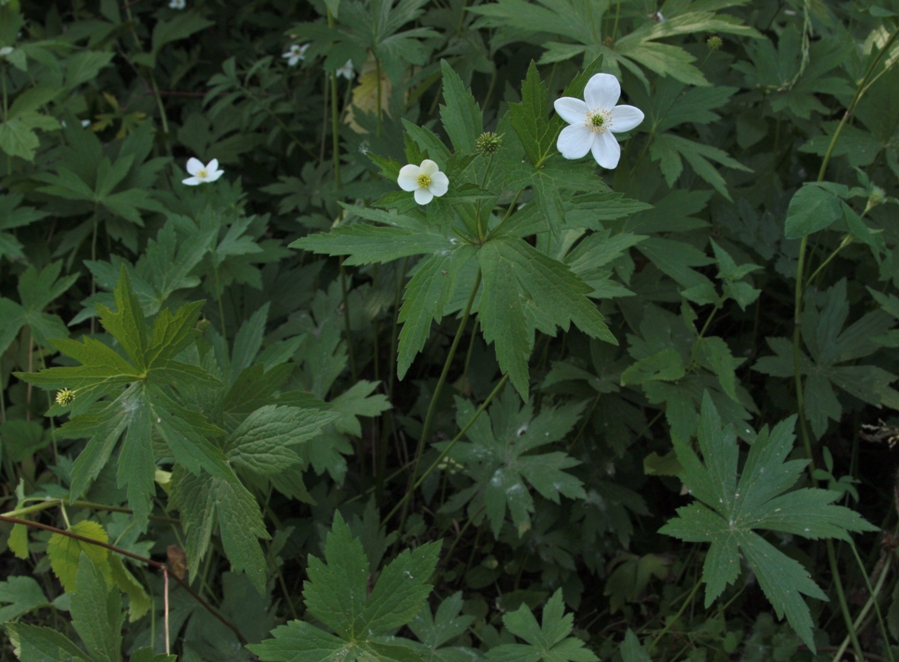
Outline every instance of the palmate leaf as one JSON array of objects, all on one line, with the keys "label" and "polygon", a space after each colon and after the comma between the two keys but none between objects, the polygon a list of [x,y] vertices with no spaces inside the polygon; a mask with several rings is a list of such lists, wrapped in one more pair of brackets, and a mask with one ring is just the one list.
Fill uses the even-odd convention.
[{"label": "palmate leaf", "polygon": [[[805,388],[806,411],[814,434],[819,437],[826,432],[829,420],[840,421],[843,411],[836,389],[841,390],[869,404],[879,407],[885,405],[899,410],[899,393],[889,385],[897,379],[895,375],[874,364],[843,364],[873,354],[881,347],[875,340],[893,326],[894,322],[887,313],[880,310],[867,313],[844,329],[850,312],[847,296],[847,281],[843,279],[825,292],[807,294],[803,315],[802,338],[808,353],[800,350],[800,373],[806,377]],[[758,372],[784,378],[794,378],[794,345],[788,338],[776,337],[766,339],[774,354],[760,358],[753,368]]]},{"label": "palmate leaf", "polygon": [[669,187],[673,186],[683,170],[682,158],[686,160],[697,174],[728,200],[732,200],[727,190],[726,183],[712,162],[734,169],[751,172],[748,168],[729,156],[726,152],[710,145],[697,142],[672,134],[664,134],[656,137],[650,148],[650,153],[653,160],[658,161]]},{"label": "palmate leaf", "polygon": [[479,318],[487,343],[494,343],[499,364],[523,399],[528,398],[528,360],[533,344],[535,329],[551,335],[559,327],[566,331],[572,322],[587,335],[614,344],[618,344],[596,306],[587,296],[593,289],[579,278],[564,264],[547,256],[519,238],[503,237],[487,243],[477,252],[483,278],[483,290],[480,301]]},{"label": "palmate leaf", "polygon": [[[565,496],[572,499],[586,498],[582,482],[564,470],[578,465],[579,461],[560,451],[536,454],[530,452],[540,447],[561,440],[574,426],[580,416],[583,402],[557,408],[545,407],[535,418],[531,404],[521,406],[513,390],[507,388],[489,411],[489,417],[479,417],[466,433],[469,441],[457,443],[450,452],[450,457],[463,466],[475,484],[472,489],[461,492],[445,509],[457,508],[470,500],[469,512],[485,511],[495,536],[500,533],[508,509],[519,536],[531,527],[530,515],[536,511],[529,485],[543,497],[557,503]],[[464,428],[474,415],[475,405],[469,401],[457,399],[457,423]],[[440,450],[446,447],[446,443],[439,443],[434,446]]]},{"label": "palmate leaf", "polygon": [[[118,464],[118,485],[127,487],[128,501],[139,527],[146,528],[154,488],[155,455],[151,444],[154,431],[165,442],[177,462],[192,472],[198,473],[202,470],[224,479],[234,477],[224,454],[208,440],[222,435],[223,431],[207,422],[202,414],[186,409],[167,393],[168,387],[205,387],[221,385],[219,381],[199,367],[175,359],[200,333],[196,328],[202,302],[184,305],[174,313],[163,309],[149,329],[123,266],[115,292],[116,312],[98,304],[100,318],[109,333],[119,342],[128,359],[98,340],[86,338],[81,342],[61,338],[53,343],[61,352],[83,364],[76,367],[54,367],[41,372],[20,375],[22,379],[44,388],[68,388],[75,392],[73,416],[57,433],[63,438],[89,438],[87,445],[75,462],[72,474],[71,497],[82,495],[107,463],[119,440],[124,436]],[[125,387],[111,402],[92,402],[119,387]]]},{"label": "palmate leaf", "polygon": [[505,644],[491,648],[485,658],[486,662],[596,662],[599,658],[591,651],[585,648],[582,640],[569,636],[573,628],[573,614],[564,614],[564,606],[561,589],[558,589],[543,607],[542,624],[539,624],[528,606],[524,604],[516,611],[503,615],[503,622],[509,631],[527,642],[527,644]]},{"label": "palmate leaf", "polygon": [[324,561],[310,555],[308,572],[309,580],[304,583],[304,596],[309,613],[333,630],[335,634],[330,634],[308,623],[295,620],[273,631],[274,638],[248,647],[260,660],[294,662],[317,660],[382,660],[398,662],[419,662],[423,659],[407,646],[378,643],[383,636],[410,622],[424,606],[432,588],[427,583],[436,566],[440,543],[429,543],[411,551],[407,549],[382,570],[369,596],[368,589],[370,565],[360,541],[353,537],[349,527],[338,512],[325,542]]},{"label": "palmate leaf", "polygon": [[[19,278],[18,288],[21,304],[10,299],[0,298],[0,318],[3,322],[0,332],[0,355],[6,350],[24,326],[29,326],[36,342],[46,347],[51,339],[68,337],[69,333],[66,326],[58,316],[45,313],[44,309],[54,300],[67,291],[78,280],[78,273],[59,278],[62,266],[62,261],[52,263],[40,271],[31,265]],[[4,211],[0,205],[0,214]]]},{"label": "palmate leaf", "polygon": [[416,265],[412,278],[407,284],[403,303],[397,319],[404,324],[399,337],[397,374],[400,379],[404,377],[414,358],[423,348],[430,334],[431,321],[439,322],[443,317],[444,309],[453,293],[459,272],[474,256],[476,252],[473,246],[462,245],[449,252],[429,256]]},{"label": "palmate leaf", "polygon": [[810,488],[786,492],[797,481],[808,461],[802,460],[784,461],[793,447],[795,416],[775,426],[773,430],[763,429],[753,443],[738,480],[739,449],[733,427],[724,425],[711,399],[707,394],[703,401],[698,437],[704,464],[688,443],[675,436],[673,440],[677,457],[683,468],[681,479],[697,501],[677,511],[678,515],[661,528],[660,532],[690,542],[711,542],[703,568],[703,580],[707,584],[705,606],[709,607],[728,585],[735,582],[740,572],[740,553],[744,556],[779,617],[784,616],[809,648],[815,650],[810,611],[800,594],[825,600],[826,596],[811,578],[806,568],[770,544],[754,530],[763,529],[785,532],[812,539],[831,538],[849,539],[849,532],[873,531],[877,529],[852,510],[832,503],[842,496],[841,492]]}]

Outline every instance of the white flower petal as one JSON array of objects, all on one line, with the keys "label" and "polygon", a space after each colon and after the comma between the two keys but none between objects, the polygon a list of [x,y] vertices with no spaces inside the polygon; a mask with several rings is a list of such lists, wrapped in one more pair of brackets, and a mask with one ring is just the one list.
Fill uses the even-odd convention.
[{"label": "white flower petal", "polygon": [[554,101],[554,107],[558,115],[569,124],[577,124],[585,122],[588,110],[588,106],[584,101],[570,97],[562,97]]},{"label": "white flower petal", "polygon": [[218,160],[214,158],[207,164],[206,168],[211,174],[219,170],[219,164]]},{"label": "white flower petal", "polygon": [[592,153],[595,160],[602,168],[613,169],[617,167],[620,157],[620,147],[617,141],[611,132],[606,132],[598,135],[592,146]]},{"label": "white flower petal", "polygon": [[602,73],[593,76],[587,84],[584,91],[585,99],[587,105],[591,109],[595,109],[600,108],[605,110],[609,110],[613,108],[620,97],[620,85],[618,80],[614,75]]},{"label": "white flower petal", "polygon": [[644,120],[644,113],[636,107],[625,105],[619,105],[611,110],[612,124],[610,130],[613,132],[626,132],[638,126]]},{"label": "white flower petal", "polygon": [[414,192],[414,198],[417,203],[421,205],[425,205],[432,201],[434,194],[427,189],[423,188],[417,188]]},{"label": "white flower petal", "polygon": [[218,170],[216,171],[210,171],[208,176],[206,180],[208,182],[213,182],[217,180],[224,174],[224,170]]},{"label": "white flower petal", "polygon": [[409,164],[400,169],[397,181],[401,189],[405,191],[412,191],[418,188],[418,177],[422,174],[421,170],[417,165]]},{"label": "white flower petal", "polygon": [[444,195],[448,191],[449,181],[447,176],[441,171],[431,175],[431,185],[427,188],[433,195],[439,197]]},{"label": "white flower petal", "polygon": [[565,159],[578,159],[583,157],[589,152],[594,139],[597,134],[592,133],[587,127],[582,124],[572,124],[562,130],[557,141],[557,148]]},{"label": "white flower petal", "polygon": [[435,173],[439,172],[439,167],[434,160],[426,159],[422,161],[420,168],[421,172],[422,173],[429,176],[433,176]]},{"label": "white flower petal", "polygon": [[192,177],[186,178],[182,180],[183,184],[191,186],[195,186],[204,182],[197,177],[193,176]]},{"label": "white flower petal", "polygon": [[196,175],[198,172],[204,168],[203,163],[198,159],[192,156],[188,161],[186,167],[187,171],[192,175]]}]

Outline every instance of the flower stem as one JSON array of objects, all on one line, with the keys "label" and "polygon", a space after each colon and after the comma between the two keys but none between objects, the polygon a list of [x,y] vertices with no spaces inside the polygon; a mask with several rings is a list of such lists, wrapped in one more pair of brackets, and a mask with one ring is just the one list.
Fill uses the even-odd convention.
[{"label": "flower stem", "polygon": [[[459,344],[468,321],[473,304],[481,282],[481,273],[479,269],[455,336],[449,351],[435,389],[432,395],[419,442],[417,446],[415,459],[406,492],[401,501],[403,509],[397,535],[397,543],[401,539],[408,514],[408,508],[412,492],[420,485],[421,481],[416,482],[417,475],[424,447],[427,442],[437,403]],[[401,504],[398,503],[384,521],[388,521],[395,513]],[[427,476],[433,467],[423,474]]]},{"label": "flower stem", "polygon": [[222,337],[227,339],[225,317],[223,303],[223,292],[220,280],[218,264],[213,257],[213,267],[217,300],[219,312]]},{"label": "flower stem", "polygon": [[[446,447],[417,480],[396,505],[384,519],[385,522],[389,520],[402,505],[404,508],[404,515],[407,511],[407,507],[411,495],[446,457],[458,441],[464,436],[480,415],[488,406],[505,385],[510,377],[507,372],[484,402],[481,405],[468,422],[447,445]],[[402,532],[402,526],[399,531]],[[399,534],[397,540],[399,543]]]},{"label": "flower stem", "polygon": [[649,646],[647,653],[651,653],[651,652],[661,639],[671,628],[678,621],[688,605],[691,604],[702,582],[700,581],[696,581],[692,590],[678,611],[673,617],[666,619],[666,625]]},{"label": "flower stem", "polygon": [[[802,305],[804,297],[804,272],[809,235],[804,235],[800,242],[795,285],[794,300],[793,362],[797,409],[804,449],[809,459],[808,470],[813,485],[817,488],[818,482],[814,475],[816,467],[805,412],[802,378],[801,353]],[[898,28],[892,34],[869,66],[831,139],[821,164],[816,182],[820,182],[824,180],[829,162],[842,131],[860,100],[869,87],[868,82],[884,55],[889,52],[899,33]],[[826,544],[829,564],[842,614],[855,653],[858,659],[864,659],[864,654],[856,633],[843,588],[833,540],[827,539]]]},{"label": "flower stem", "polygon": [[723,302],[723,297],[715,303],[713,310],[709,314],[692,348],[690,359],[687,366],[686,371],[689,372],[693,365],[699,348],[704,337],[709,327],[717,312],[720,308]]}]

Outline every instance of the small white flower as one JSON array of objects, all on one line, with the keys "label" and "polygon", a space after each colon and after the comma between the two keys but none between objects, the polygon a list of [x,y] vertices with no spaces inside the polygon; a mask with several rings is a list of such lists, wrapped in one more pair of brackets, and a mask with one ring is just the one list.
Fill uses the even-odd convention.
[{"label": "small white flower", "polygon": [[591,151],[597,163],[604,168],[613,169],[617,166],[620,158],[620,146],[612,134],[632,130],[644,120],[644,113],[635,107],[627,105],[616,105],[620,95],[620,84],[615,76],[602,73],[593,76],[587,84],[584,91],[585,101],[569,97],[562,97],[554,102],[555,111],[570,125],[562,130],[557,141],[557,147],[565,159],[579,159]]},{"label": "small white flower", "polygon": [[168,5],[170,9],[182,10],[186,8],[186,0],[171,0]]},{"label": "small white flower", "polygon": [[182,183],[186,185],[195,186],[200,184],[213,182],[220,178],[224,171],[219,169],[218,159],[212,159],[209,163],[205,165],[198,159],[191,157],[187,163],[187,171],[193,176],[183,179]]},{"label": "small white flower", "polygon": [[397,180],[400,188],[406,191],[414,191],[414,200],[421,205],[427,205],[435,196],[439,197],[444,195],[448,189],[449,181],[446,175],[439,171],[439,167],[433,160],[425,159],[420,166],[410,164],[402,167]]},{"label": "small white flower", "polygon": [[0,58],[5,58],[9,55],[14,51],[14,48],[10,46],[5,46],[1,48],[0,49]]},{"label": "small white flower", "polygon": [[353,64],[352,60],[350,59],[341,67],[336,70],[336,76],[343,77],[347,80],[352,80],[355,76]]},{"label": "small white flower", "polygon": [[282,54],[282,58],[288,59],[288,66],[294,67],[299,62],[305,59],[305,53],[311,44],[305,44],[301,46],[297,44],[294,44],[289,47],[288,51]]}]

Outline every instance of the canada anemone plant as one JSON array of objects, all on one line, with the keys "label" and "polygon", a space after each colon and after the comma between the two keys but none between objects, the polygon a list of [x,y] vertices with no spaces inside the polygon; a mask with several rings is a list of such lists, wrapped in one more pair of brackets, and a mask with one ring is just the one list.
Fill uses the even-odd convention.
[{"label": "canada anemone plant", "polygon": [[570,0],[336,0],[244,6],[234,0],[30,5],[0,2],[0,478],[6,503],[0,516],[2,659],[95,661],[304,660],[415,662],[666,661],[899,659],[894,442],[899,435],[897,213],[899,178],[899,8],[895,3],[669,2],[660,5]]}]

